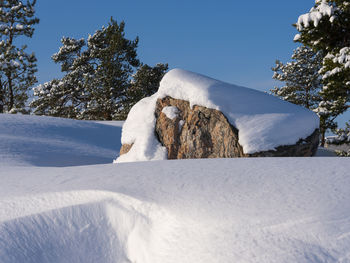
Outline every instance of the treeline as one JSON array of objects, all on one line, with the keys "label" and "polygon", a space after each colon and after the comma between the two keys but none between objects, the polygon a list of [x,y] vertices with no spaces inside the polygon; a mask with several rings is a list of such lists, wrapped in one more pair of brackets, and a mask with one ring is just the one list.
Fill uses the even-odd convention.
[{"label": "treeline", "polygon": [[30,54],[26,53],[26,46],[17,47],[14,40],[19,37],[32,37],[35,24],[39,23],[39,19],[34,16],[36,0],[24,2],[17,0],[6,0],[0,2],[0,113],[28,113],[32,112],[35,114],[80,119],[113,120],[125,119],[131,107],[139,100],[156,92],[161,79],[168,69],[168,64],[158,64],[153,67],[142,63],[137,57],[138,37],[130,41],[125,36],[125,24],[122,20],[119,24],[111,18],[107,26],[100,29],[86,39],[77,39],[66,37],[61,38],[62,45],[57,53],[53,54],[52,60],[60,65],[64,77],[51,80],[34,88],[34,98],[29,104],[28,99],[29,90],[38,82],[35,76],[37,69],[35,53]]}]

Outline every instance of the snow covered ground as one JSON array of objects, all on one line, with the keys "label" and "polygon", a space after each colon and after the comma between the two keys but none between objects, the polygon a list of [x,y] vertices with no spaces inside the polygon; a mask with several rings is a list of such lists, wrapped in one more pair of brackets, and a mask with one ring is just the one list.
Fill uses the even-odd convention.
[{"label": "snow covered ground", "polygon": [[83,165],[105,163],[110,163],[117,155],[121,146],[120,141],[122,122],[115,121],[109,122],[76,121],[67,119],[35,116],[14,115],[0,114],[0,165],[13,165],[14,163],[23,165],[46,166],[60,166]]},{"label": "snow covered ground", "polygon": [[282,262],[314,263],[319,262],[350,262],[350,163],[347,158],[260,158],[181,160],[111,164],[120,146],[120,123],[105,124],[43,117],[12,115],[0,115],[0,263],[45,262],[97,262],[178,263],[195,262],[208,263],[257,262],[261,263]]}]

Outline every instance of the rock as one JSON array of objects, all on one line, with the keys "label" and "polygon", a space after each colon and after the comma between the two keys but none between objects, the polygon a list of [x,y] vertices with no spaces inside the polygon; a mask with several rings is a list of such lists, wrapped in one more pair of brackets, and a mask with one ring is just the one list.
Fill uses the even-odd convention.
[{"label": "rock", "polygon": [[[244,155],[242,147],[238,143],[238,130],[230,124],[224,115],[219,111],[199,106],[195,106],[191,109],[189,103],[185,101],[166,97],[167,98],[157,100],[157,104],[155,112],[156,118],[156,125],[155,129],[158,139],[168,150],[168,159],[208,158],[240,157]],[[174,106],[179,110],[177,117],[173,119],[169,119],[162,111],[166,106]]]},{"label": "rock", "polygon": [[141,100],[132,108],[124,125],[122,135],[122,142],[130,144],[122,146],[121,155],[114,162],[121,162],[193,158],[260,157],[285,156],[313,156],[317,149],[319,138],[319,118],[315,113],[300,106],[279,99],[273,96],[256,90],[227,83],[199,74],[180,69],[173,69],[164,75],[157,93]]},{"label": "rock", "polygon": [[[238,141],[238,130],[228,122],[227,118],[220,111],[200,106],[195,106],[191,109],[188,101],[166,97],[157,101],[155,113],[156,121],[155,133],[161,144],[167,148],[168,154],[168,159],[216,158],[251,157],[288,157],[297,156],[302,157],[312,156],[316,153],[319,141],[319,132],[317,128],[309,137],[299,140],[295,145],[283,145],[276,148],[276,150],[264,151],[251,154],[245,154],[242,147]],[[127,153],[131,148],[133,144],[124,144],[120,151],[120,155]],[[164,109],[167,107],[176,107],[177,115],[168,115]]]},{"label": "rock", "polygon": [[[162,145],[166,147],[168,151],[168,159],[207,158],[256,157],[295,156],[313,156],[316,152],[319,140],[319,134],[318,130],[305,139],[301,139],[294,145],[286,145],[277,147],[276,150],[267,151],[250,154],[245,154],[241,146],[238,141],[238,131],[234,126],[229,123],[227,119],[220,111],[199,106],[194,106],[191,110],[189,102],[168,97],[162,99],[158,99],[155,112],[156,118],[156,124],[155,131],[158,138]],[[176,117],[171,120],[163,111],[164,107],[174,106],[178,109],[178,113]]]},{"label": "rock", "polygon": [[120,150],[120,155],[124,154],[128,152],[129,152],[129,151],[133,145],[134,144],[123,144]]}]

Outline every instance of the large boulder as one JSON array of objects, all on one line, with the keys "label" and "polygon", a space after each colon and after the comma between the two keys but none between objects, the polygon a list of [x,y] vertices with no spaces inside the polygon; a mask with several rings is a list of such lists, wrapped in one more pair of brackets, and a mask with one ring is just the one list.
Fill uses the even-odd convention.
[{"label": "large boulder", "polygon": [[[299,139],[295,144],[278,146],[275,150],[263,151],[249,154],[245,154],[242,147],[239,143],[238,134],[238,129],[234,127],[220,111],[200,106],[194,106],[192,109],[188,101],[176,99],[167,96],[167,97],[157,100],[155,112],[156,120],[155,132],[158,139],[162,145],[166,147],[168,159],[216,158],[251,157],[305,157],[315,155],[319,142],[319,132],[317,128],[309,137]],[[131,148],[132,144],[124,144],[120,151],[121,155],[127,153]]]},{"label": "large boulder", "polygon": [[[187,101],[167,97],[157,100],[155,113],[156,119],[156,124],[155,131],[158,139],[167,149],[169,159],[208,158],[256,157],[295,156],[313,156],[316,152],[319,141],[319,133],[317,129],[305,139],[301,139],[293,145],[287,145],[279,146],[274,150],[257,152],[250,154],[245,154],[242,147],[239,143],[238,134],[238,129],[231,125],[222,112],[204,107],[199,106],[195,106],[191,109]],[[177,113],[172,116],[169,112]]]},{"label": "large boulder", "polygon": [[158,92],[152,96],[142,100],[133,107],[123,127],[122,144],[120,156],[115,162],[171,159],[204,158],[261,157],[288,156],[313,156],[316,152],[319,141],[318,118],[314,113],[301,107],[281,100],[262,92],[222,82],[192,72],[176,69],[166,74],[162,81]]}]

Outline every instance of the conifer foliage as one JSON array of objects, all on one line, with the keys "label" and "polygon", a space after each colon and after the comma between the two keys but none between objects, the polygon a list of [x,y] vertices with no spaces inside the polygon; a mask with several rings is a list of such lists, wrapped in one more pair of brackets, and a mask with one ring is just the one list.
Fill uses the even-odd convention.
[{"label": "conifer foliage", "polygon": [[316,108],[321,100],[319,93],[322,86],[320,76],[318,72],[320,70],[322,59],[322,55],[319,53],[315,53],[312,49],[302,46],[294,50],[292,57],[293,61],[285,64],[277,60],[276,62],[276,66],[272,68],[274,72],[273,78],[280,81],[284,82],[285,86],[273,88],[270,92],[280,97],[283,99],[295,104],[301,105],[312,110]]},{"label": "conifer foliage", "polygon": [[126,103],[125,107],[124,118],[126,118],[127,114],[130,110],[133,105],[140,100],[145,97],[150,96],[157,92],[161,80],[167,71],[168,69],[168,64],[157,63],[156,66],[152,67],[146,64],[141,65],[133,76],[130,89],[128,90]]},{"label": "conifer foliage", "polygon": [[[108,26],[96,31],[93,35],[88,37],[87,41],[83,39],[65,38],[61,38],[62,46],[58,52],[51,57],[55,62],[61,64],[61,70],[65,73],[64,77],[60,79],[56,79],[34,88],[34,94],[36,98],[31,104],[36,114],[83,119],[97,119],[104,120],[121,119],[125,118],[125,113],[135,99],[131,97],[134,94],[130,92],[132,75],[140,65],[136,51],[138,43],[138,38],[131,40],[126,39],[124,29],[125,25],[124,21],[119,24],[112,18]],[[136,97],[141,99],[142,95]]]},{"label": "conifer foliage", "polygon": [[0,3],[0,113],[8,112],[12,113],[19,112],[26,112],[25,104],[28,98],[27,93],[30,87],[36,83],[35,71],[37,71],[36,64],[36,58],[34,53],[30,54],[26,52],[26,46],[17,47],[15,41],[20,36],[32,37],[34,30],[33,26],[39,22],[39,19],[34,17],[35,9],[34,11],[35,0],[24,3],[18,0],[1,0]]},{"label": "conifer foliage", "polygon": [[322,65],[319,72],[322,76],[323,87],[322,92],[323,102],[324,106],[328,105],[332,105],[332,110],[334,114],[340,114],[347,110],[347,103],[350,99],[350,8],[350,1],[346,0],[316,0],[314,5],[309,12],[300,16],[295,26],[300,33],[295,36],[294,40],[303,44],[311,48],[316,52],[321,51],[324,55]]},{"label": "conifer foliage", "polygon": [[271,90],[271,93],[283,99],[292,103],[297,104],[314,111],[320,116],[321,145],[323,146],[325,142],[325,132],[330,129],[335,129],[337,125],[334,120],[338,115],[342,113],[345,103],[344,99],[332,100],[327,98],[323,91],[322,76],[320,72],[322,65],[323,58],[322,51],[314,52],[311,48],[304,46],[299,46],[294,52],[292,56],[293,61],[284,64],[277,60],[276,62],[276,66],[272,68],[274,72],[273,78],[280,81],[284,82],[285,86],[275,88]]}]

